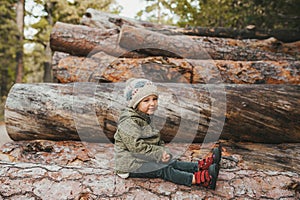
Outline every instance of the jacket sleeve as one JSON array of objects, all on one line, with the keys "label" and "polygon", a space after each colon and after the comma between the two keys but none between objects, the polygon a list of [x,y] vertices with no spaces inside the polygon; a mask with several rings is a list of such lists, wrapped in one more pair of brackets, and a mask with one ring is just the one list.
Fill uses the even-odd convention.
[{"label": "jacket sleeve", "polygon": [[164,147],[159,145],[159,143],[155,144],[152,144],[146,141],[153,139],[153,135],[143,133],[144,129],[137,124],[133,123],[127,123],[125,122],[120,125],[119,126],[119,135],[126,146],[126,147],[134,156],[139,158],[142,159],[151,161],[160,162],[162,157],[163,152],[165,151]]}]

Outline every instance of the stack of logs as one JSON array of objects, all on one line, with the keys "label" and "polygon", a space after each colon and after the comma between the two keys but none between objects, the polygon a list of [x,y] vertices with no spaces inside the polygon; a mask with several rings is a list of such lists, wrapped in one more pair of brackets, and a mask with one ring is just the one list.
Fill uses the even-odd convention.
[{"label": "stack of logs", "polygon": [[182,28],[139,21],[88,9],[80,26],[58,22],[53,28],[50,41],[51,47],[55,52],[53,58],[53,73],[59,83],[23,84],[15,84],[10,92],[6,103],[5,116],[8,134],[15,140],[45,139],[60,140],[112,141],[121,109],[127,105],[122,95],[126,80],[133,77],[141,77],[149,79],[157,83],[161,94],[159,100],[160,107],[157,114],[157,124],[165,141],[199,142],[210,141],[220,138],[233,140],[270,143],[300,142],[300,82],[299,61],[300,43],[296,41],[291,43],[284,43],[275,38],[270,38],[263,40],[200,36]]}]

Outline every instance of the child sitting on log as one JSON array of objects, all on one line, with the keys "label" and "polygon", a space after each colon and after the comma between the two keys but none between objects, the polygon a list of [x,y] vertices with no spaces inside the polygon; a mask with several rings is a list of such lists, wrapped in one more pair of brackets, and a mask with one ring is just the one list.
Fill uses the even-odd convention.
[{"label": "child sitting on log", "polygon": [[221,157],[221,152],[220,148],[214,148],[211,156],[197,162],[185,162],[173,159],[171,155],[161,139],[159,131],[153,127],[152,118],[154,113],[158,106],[158,94],[157,87],[150,81],[146,79],[130,79],[126,82],[125,97],[129,104],[120,116],[117,130],[114,136],[115,142],[114,148],[115,152],[115,170],[116,174],[123,178],[160,178],[178,184],[189,186],[194,184],[203,186],[211,189],[215,189],[219,170],[219,164]]}]

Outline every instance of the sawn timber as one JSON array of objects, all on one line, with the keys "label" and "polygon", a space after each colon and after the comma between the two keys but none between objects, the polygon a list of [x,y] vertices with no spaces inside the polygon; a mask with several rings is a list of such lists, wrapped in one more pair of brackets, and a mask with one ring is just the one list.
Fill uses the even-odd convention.
[{"label": "sawn timber", "polygon": [[[157,128],[161,131],[162,137],[165,141],[192,142],[212,141],[221,138],[242,141],[269,143],[300,142],[300,126],[299,122],[300,116],[300,85],[255,85],[242,84],[226,85],[159,83],[159,108],[156,114],[155,121]],[[120,112],[126,105],[123,95],[125,83],[79,83],[67,84],[41,83],[39,84],[15,84],[9,93],[5,108],[5,121],[8,134],[14,140],[31,140],[36,139],[59,140],[80,140],[98,142],[112,141]]]}]

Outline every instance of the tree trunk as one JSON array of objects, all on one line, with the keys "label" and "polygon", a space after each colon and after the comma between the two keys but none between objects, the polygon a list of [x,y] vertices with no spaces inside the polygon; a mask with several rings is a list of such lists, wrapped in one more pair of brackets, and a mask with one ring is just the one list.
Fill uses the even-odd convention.
[{"label": "tree trunk", "polygon": [[185,36],[169,36],[140,28],[123,25],[120,33],[119,42],[120,46],[131,51],[135,51],[154,56],[182,57],[183,58],[197,59],[199,60],[203,59],[226,60],[240,60],[244,61],[267,60],[297,60],[293,56],[281,53],[276,53],[260,49],[256,47],[254,48],[243,46],[236,41],[231,44],[228,40],[226,44],[226,39],[221,39],[193,38]]},{"label": "tree trunk", "polygon": [[[79,82],[124,82],[128,79],[134,77],[142,77],[147,78],[151,77],[152,81],[161,82],[202,83],[220,83],[243,84],[254,84],[258,83],[275,84],[300,84],[300,61],[294,61],[244,61],[214,60],[214,62],[203,60],[187,60],[174,58],[158,57],[139,58],[135,59],[129,58],[118,58],[110,56],[102,52],[96,54],[90,58],[71,56],[63,58],[53,67],[54,74],[60,83]],[[210,70],[208,75],[206,70]]]},{"label": "tree trunk", "polygon": [[[253,143],[241,142],[225,141],[221,141],[222,145],[226,151],[222,154],[228,155],[233,154],[240,155],[240,163],[239,167],[243,166],[247,166],[247,169],[261,170],[265,170],[286,171],[288,170],[296,172],[300,172],[300,159],[299,154],[300,152],[299,143],[294,143],[270,144]],[[224,156],[223,159],[227,159],[229,157]],[[292,154],[288,152],[294,152]]]},{"label": "tree trunk", "polygon": [[220,27],[210,28],[212,27],[193,27],[179,28],[179,27],[160,24],[137,20],[103,12],[89,8],[87,9],[85,14],[82,18],[81,23],[88,26],[98,28],[111,28],[120,29],[123,25],[127,25],[144,28],[153,31],[162,33],[168,35],[185,35],[198,36],[219,37],[223,38],[244,39],[266,39],[272,37],[283,42],[294,42],[300,40],[300,36],[299,29],[291,30],[284,29],[272,30],[259,30],[255,27],[247,27],[244,29],[240,29]]},{"label": "tree trunk", "polygon": [[[187,58],[225,60],[241,60],[245,61],[264,60],[296,60],[299,56],[299,45],[295,44],[286,45],[281,43],[276,40],[272,39],[261,41],[245,41],[221,38],[194,37],[186,36],[170,36],[146,30],[143,28],[136,28],[124,25],[120,34],[117,29],[100,29],[79,25],[73,25],[58,22],[55,25],[51,34],[51,47],[53,51],[59,51],[79,56],[90,56],[100,51],[116,57],[144,57],[147,55],[181,57]],[[141,49],[138,54],[133,51]]]},{"label": "tree trunk", "polygon": [[259,40],[266,39],[272,37],[273,37],[280,41],[285,42],[295,42],[300,40],[300,30],[298,29],[294,29],[288,30],[284,29],[272,30],[268,30],[256,29],[255,27],[251,28],[239,29],[220,27],[211,28],[209,27],[188,27],[180,32],[186,35],[200,36],[219,37],[225,38],[246,39],[261,39]]},{"label": "tree trunk", "polygon": [[183,33],[179,32],[183,29],[175,26],[153,23],[146,21],[137,20],[130,18],[124,17],[119,15],[103,12],[90,8],[88,8],[85,13],[81,20],[81,24],[91,27],[95,28],[106,29],[115,29],[120,30],[123,25],[128,25],[136,27],[144,28],[149,30],[162,33],[168,35],[180,35]]},{"label": "tree trunk", "polygon": [[[46,44],[45,49],[46,61],[44,61],[44,72],[43,81],[46,82],[53,82],[52,71],[51,62],[52,56],[52,52],[50,46],[50,41],[47,41]],[[48,23],[51,27],[53,26],[52,11],[53,7],[53,3],[48,1],[47,1],[45,5],[45,9],[47,12],[48,13],[47,18]]]},{"label": "tree trunk", "polygon": [[[209,190],[198,186],[188,187],[177,185],[161,179],[139,178],[140,179],[131,178],[124,180],[114,174],[114,145],[110,143],[92,143],[68,141],[58,142],[46,140],[36,140],[34,141],[23,141],[7,143],[0,148],[0,166],[1,172],[0,181],[2,185],[0,192],[2,199],[34,199],[59,199],[72,199],[76,200],[91,199],[221,199],[225,200],[236,199],[279,199],[292,200],[299,199],[300,185],[300,152],[299,143],[269,144],[237,143],[229,143],[221,141],[223,147],[223,156],[221,161],[216,190]],[[196,162],[208,154],[205,154],[195,157],[194,151],[203,150],[203,144],[175,144],[167,144],[173,154],[175,150],[179,159],[188,162]]]},{"label": "tree trunk", "polygon": [[108,54],[118,57],[123,57],[121,56],[129,57],[133,57],[137,56],[137,53],[131,52],[120,47],[117,42],[118,36],[118,31],[114,29],[109,29],[105,30],[101,29],[87,27],[87,26],[67,24],[65,23],[57,22],[53,28],[52,32],[50,36],[50,46],[53,51],[59,51],[71,54],[72,55],[84,56],[91,55],[95,54],[97,52],[102,51]]},{"label": "tree trunk", "polygon": [[20,50],[19,48],[16,54],[17,67],[16,68],[16,83],[21,83],[23,79],[24,64],[23,61],[23,41],[24,35],[23,37],[24,27],[24,16],[25,4],[24,0],[18,0],[17,4],[16,13],[16,21],[19,32],[19,34],[18,41],[20,45]]},{"label": "tree trunk", "polygon": [[[162,134],[162,138],[168,142],[209,142],[217,140],[222,132],[221,138],[244,141],[271,143],[294,142],[300,142],[300,126],[298,122],[300,117],[300,85],[218,85],[197,84],[161,83],[159,87],[160,96],[159,105],[154,122]],[[12,139],[17,140],[45,139],[52,140],[71,140],[102,141],[113,140],[113,135],[116,129],[116,124],[121,110],[126,105],[123,97],[124,83],[104,83],[100,84],[86,83],[75,83],[73,84],[15,84],[11,90],[6,102],[5,119],[8,133]]]},{"label": "tree trunk", "polygon": [[50,48],[50,44],[48,41],[47,44],[45,51],[46,57],[47,59],[48,60],[43,63],[44,65],[44,71],[43,82],[53,82],[52,70],[51,63],[52,55],[51,57],[52,53]]}]

